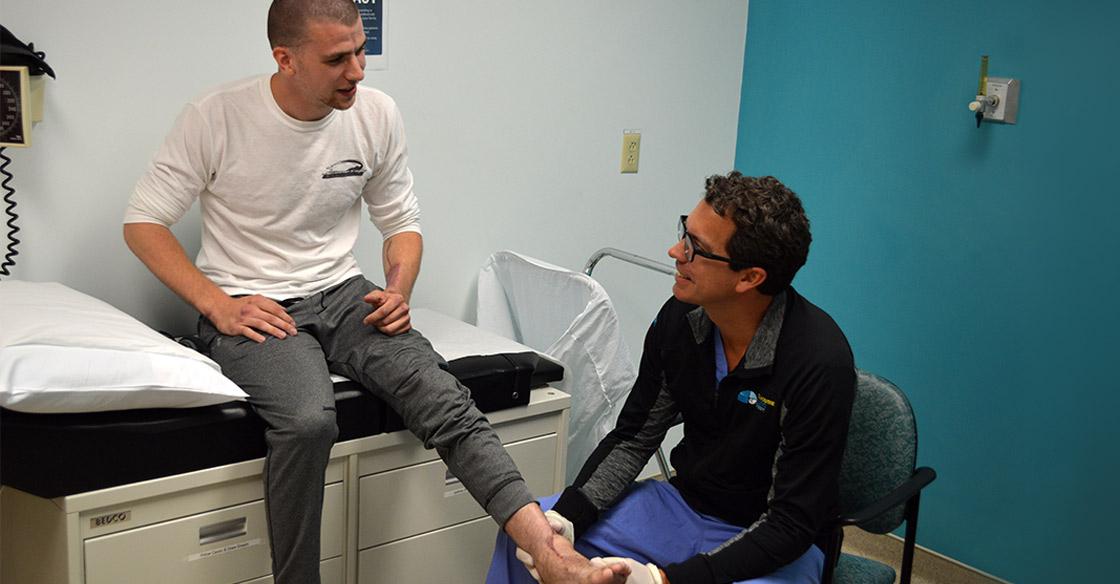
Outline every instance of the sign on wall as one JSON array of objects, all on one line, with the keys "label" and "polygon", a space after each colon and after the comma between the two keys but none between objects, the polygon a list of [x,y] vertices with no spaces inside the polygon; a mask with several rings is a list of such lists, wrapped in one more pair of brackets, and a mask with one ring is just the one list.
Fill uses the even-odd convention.
[{"label": "sign on wall", "polygon": [[362,21],[367,40],[365,45],[366,63],[366,69],[382,70],[387,69],[387,60],[385,52],[385,18],[384,5],[387,0],[354,0]]}]

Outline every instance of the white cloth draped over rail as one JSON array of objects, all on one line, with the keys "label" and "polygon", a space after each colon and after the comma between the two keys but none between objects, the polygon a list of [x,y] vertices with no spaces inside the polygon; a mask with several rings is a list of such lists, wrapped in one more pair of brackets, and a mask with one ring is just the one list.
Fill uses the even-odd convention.
[{"label": "white cloth draped over rail", "polygon": [[526,345],[563,363],[566,372],[563,381],[552,385],[573,396],[568,441],[566,482],[571,483],[579,469],[601,439],[609,432],[636,377],[636,370],[621,331],[614,307],[602,286],[589,276],[510,251],[500,251],[492,254],[479,273],[477,310],[478,326]]}]

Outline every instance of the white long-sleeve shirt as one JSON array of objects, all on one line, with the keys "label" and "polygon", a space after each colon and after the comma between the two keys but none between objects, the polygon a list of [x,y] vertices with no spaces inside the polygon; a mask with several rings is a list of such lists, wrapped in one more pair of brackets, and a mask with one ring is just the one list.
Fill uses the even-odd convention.
[{"label": "white long-sleeve shirt", "polygon": [[178,221],[198,198],[202,215],[201,249],[195,261],[198,268],[228,294],[259,294],[278,299],[309,295],[361,273],[352,251],[358,235],[361,201],[366,203],[370,218],[385,239],[406,231],[420,232],[419,209],[407,163],[407,148],[401,117],[393,99],[377,90],[360,86],[353,108],[333,111],[321,120],[306,122],[291,118],[280,109],[271,92],[268,74],[221,86],[187,103],[145,174],[137,183],[124,218],[124,223],[154,223],[169,226]]}]

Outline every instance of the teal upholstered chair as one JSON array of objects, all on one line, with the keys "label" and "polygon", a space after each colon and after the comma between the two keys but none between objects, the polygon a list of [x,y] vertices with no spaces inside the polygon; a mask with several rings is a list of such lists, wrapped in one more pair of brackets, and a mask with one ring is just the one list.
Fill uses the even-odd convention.
[{"label": "teal upholstered chair", "polygon": [[912,408],[900,389],[884,378],[857,369],[857,386],[840,478],[840,514],[834,522],[833,536],[827,547],[823,584],[893,584],[896,572],[890,566],[862,557],[841,553],[844,526],[854,525],[866,531],[881,534],[893,531],[905,520],[906,528],[900,578],[900,584],[909,584],[912,566],[921,489],[934,480],[937,474],[929,467],[915,468],[917,449],[917,430]]}]

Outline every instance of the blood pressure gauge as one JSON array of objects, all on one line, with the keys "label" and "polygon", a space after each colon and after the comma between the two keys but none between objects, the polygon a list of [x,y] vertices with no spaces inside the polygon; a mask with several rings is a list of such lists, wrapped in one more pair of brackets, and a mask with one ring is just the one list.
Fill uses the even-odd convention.
[{"label": "blood pressure gauge", "polygon": [[31,136],[30,132],[31,124],[29,103],[27,99],[29,92],[29,75],[27,67],[2,66],[0,70],[0,146],[30,147]]}]

